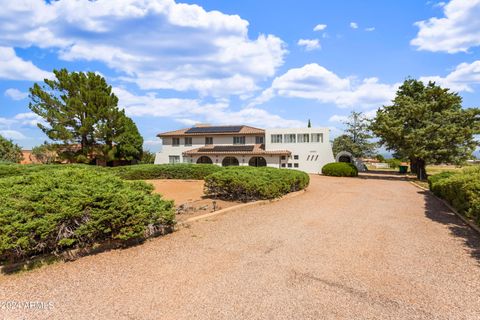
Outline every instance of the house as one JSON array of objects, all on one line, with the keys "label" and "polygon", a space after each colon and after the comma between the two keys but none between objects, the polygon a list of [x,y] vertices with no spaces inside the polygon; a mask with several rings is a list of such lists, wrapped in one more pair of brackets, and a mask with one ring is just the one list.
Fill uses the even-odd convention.
[{"label": "house", "polygon": [[222,126],[198,125],[197,126],[158,134],[157,136],[162,139],[162,150],[156,154],[155,164],[196,163],[207,163],[225,166],[265,166],[279,168],[288,168],[297,169],[311,173],[318,173],[323,165],[334,161],[331,145],[329,141],[329,128],[321,128],[262,129],[244,125],[232,126]]}]

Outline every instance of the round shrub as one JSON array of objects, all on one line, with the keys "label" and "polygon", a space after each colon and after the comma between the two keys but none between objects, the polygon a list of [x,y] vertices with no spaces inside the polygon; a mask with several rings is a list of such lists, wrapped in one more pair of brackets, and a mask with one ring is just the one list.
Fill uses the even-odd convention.
[{"label": "round shrub", "polygon": [[348,177],[354,177],[358,176],[358,170],[354,165],[350,163],[340,162],[334,162],[336,163],[331,163],[327,164],[322,167],[322,174],[327,176]]},{"label": "round shrub", "polygon": [[0,193],[2,197],[0,204],[0,261],[7,261],[11,262],[43,253],[56,253],[66,249],[87,247],[92,244],[112,240],[124,241],[143,238],[154,232],[163,230],[175,224],[173,202],[163,200],[160,195],[152,194],[153,186],[140,181],[126,181],[106,171],[82,166],[57,167],[53,170],[42,170],[26,174],[7,177],[0,179]]},{"label": "round shrub", "polygon": [[271,168],[265,167],[227,167],[220,171],[212,174],[205,178],[205,194],[209,196],[233,200],[248,201],[260,199],[271,199],[280,197],[285,194],[303,189],[307,187],[309,183],[309,176],[304,172],[296,170]]}]

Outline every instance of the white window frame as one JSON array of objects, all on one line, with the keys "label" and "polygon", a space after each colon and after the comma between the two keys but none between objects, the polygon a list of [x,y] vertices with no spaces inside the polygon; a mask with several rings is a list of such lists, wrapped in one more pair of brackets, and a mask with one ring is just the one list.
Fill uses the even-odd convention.
[{"label": "white window frame", "polygon": [[283,135],[281,134],[272,134],[271,137],[271,143],[283,143]]},{"label": "white window frame", "polygon": [[255,139],[255,143],[258,144],[264,144],[264,137],[262,136],[256,136]]},{"label": "white window frame", "polygon": [[245,136],[234,136],[233,139],[233,144],[236,145],[245,145]]},{"label": "white window frame", "polygon": [[180,156],[176,155],[169,155],[169,164],[176,164],[180,163]]},{"label": "white window frame", "polygon": [[[193,140],[193,138],[191,137],[185,137],[184,140],[184,145],[187,146],[192,146]],[[189,142],[186,141],[188,140]]]},{"label": "white window frame", "polygon": [[296,134],[284,134],[284,143],[296,143]]},{"label": "white window frame", "polygon": [[[213,137],[205,137],[205,145],[213,145]],[[207,143],[207,139],[210,139],[211,143]]]},{"label": "white window frame", "polygon": [[[180,146],[180,138],[176,137],[178,138],[172,138],[172,146],[176,147],[179,146]],[[174,142],[177,141],[177,143]]]},{"label": "white window frame", "polygon": [[309,137],[311,136],[307,133],[303,133],[301,134],[297,134],[297,142],[300,143],[308,143],[309,141]]},{"label": "white window frame", "polygon": [[312,133],[311,136],[311,142],[314,143],[323,143],[323,133]]}]

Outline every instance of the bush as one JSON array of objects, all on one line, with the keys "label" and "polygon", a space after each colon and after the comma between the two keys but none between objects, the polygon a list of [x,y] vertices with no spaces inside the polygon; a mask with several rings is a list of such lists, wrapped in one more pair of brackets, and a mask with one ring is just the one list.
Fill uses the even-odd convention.
[{"label": "bush", "polygon": [[322,167],[322,174],[328,176],[349,177],[354,177],[358,176],[358,170],[354,165],[350,163],[340,162],[334,162],[336,163],[331,163],[327,164]]},{"label": "bush", "polygon": [[41,164],[34,164],[22,165],[10,163],[8,164],[4,163],[0,163],[0,178],[10,177],[13,176],[28,175],[34,173],[45,171],[51,171],[49,170],[55,171],[59,169],[70,168],[88,168],[93,171],[94,170],[105,170],[100,167],[84,165],[80,164],[62,164],[64,165],[56,164],[58,165],[52,164],[47,165]]},{"label": "bush", "polygon": [[[66,249],[87,247],[92,244],[110,240],[117,240],[121,242],[133,239],[140,239],[175,223],[172,202],[163,200],[159,195],[152,194],[153,187],[141,181],[132,182],[124,180],[104,170],[92,170],[92,167],[76,166],[40,166],[43,170],[32,170],[22,175],[13,175],[0,179],[0,193],[2,197],[0,204],[0,261],[7,261],[11,262],[43,253],[56,253]],[[51,170],[45,168],[56,168]]]},{"label": "bush", "polygon": [[309,183],[309,176],[304,172],[296,170],[271,168],[265,167],[227,167],[222,170],[205,177],[205,195],[232,200],[248,201],[260,199],[271,199],[280,197],[285,194],[303,189],[307,187]]},{"label": "bush", "polygon": [[138,165],[119,167],[109,169],[114,172],[124,179],[131,180],[160,179],[184,179],[201,180],[205,178],[206,176],[223,169],[223,168],[213,164],[164,164],[160,165],[148,164],[141,164],[143,165]]},{"label": "bush", "polygon": [[446,172],[431,176],[428,178],[430,188],[434,194],[444,199],[452,205],[458,212],[475,221],[476,225],[480,225],[480,167],[473,167],[471,168],[466,168],[459,172]]},{"label": "bush", "polygon": [[392,158],[390,159],[386,159],[385,161],[389,166],[389,167],[394,169],[399,168],[400,164],[401,166],[402,161],[398,159]]}]

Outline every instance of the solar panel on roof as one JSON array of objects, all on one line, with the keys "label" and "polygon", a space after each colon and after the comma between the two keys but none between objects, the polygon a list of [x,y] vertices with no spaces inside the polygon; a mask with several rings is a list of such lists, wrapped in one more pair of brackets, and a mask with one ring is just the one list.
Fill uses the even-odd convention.
[{"label": "solar panel on roof", "polygon": [[212,127],[195,127],[188,129],[185,133],[224,133],[222,132],[230,133],[239,132],[242,128],[242,126],[216,126]]}]

